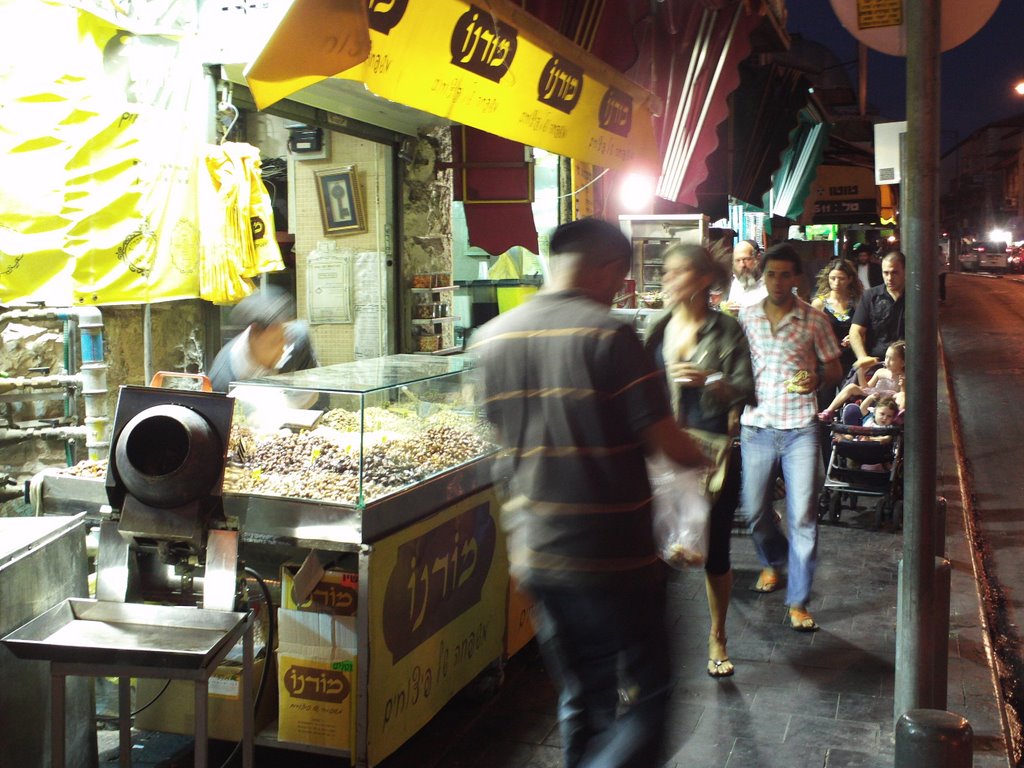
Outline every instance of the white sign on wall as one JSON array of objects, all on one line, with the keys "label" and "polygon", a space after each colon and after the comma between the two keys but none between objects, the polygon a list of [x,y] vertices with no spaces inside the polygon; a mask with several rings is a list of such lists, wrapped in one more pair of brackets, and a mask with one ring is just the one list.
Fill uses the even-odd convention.
[{"label": "white sign on wall", "polygon": [[875,123],[874,128],[875,168],[875,183],[879,185],[892,184],[900,184],[902,176],[902,163],[907,127],[907,121],[900,121],[887,123]]},{"label": "white sign on wall", "polygon": [[352,252],[347,250],[336,250],[334,242],[323,242],[311,253],[307,262],[307,299],[310,325],[352,323]]}]

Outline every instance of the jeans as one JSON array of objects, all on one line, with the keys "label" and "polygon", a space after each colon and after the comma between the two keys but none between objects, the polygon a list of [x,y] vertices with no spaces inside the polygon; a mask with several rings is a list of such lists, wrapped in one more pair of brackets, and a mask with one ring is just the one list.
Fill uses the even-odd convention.
[{"label": "jeans", "polygon": [[[759,557],[764,567],[788,568],[786,604],[795,607],[805,607],[809,600],[817,556],[817,496],[822,484],[822,467],[819,446],[819,425],[813,424],[803,428],[787,430],[743,426],[741,431],[742,477],[741,504]],[[775,479],[780,464],[786,488],[786,517],[789,539],[781,531],[772,509],[772,497]]]},{"label": "jeans", "polygon": [[[565,768],[650,768],[658,763],[665,729],[665,714],[672,684],[665,616],[666,589],[664,580],[633,583],[627,578],[624,583],[605,586],[548,587],[527,583],[527,588],[535,601],[534,617],[541,654],[559,690],[559,720]],[[630,704],[617,716],[620,686],[629,693]]]}]

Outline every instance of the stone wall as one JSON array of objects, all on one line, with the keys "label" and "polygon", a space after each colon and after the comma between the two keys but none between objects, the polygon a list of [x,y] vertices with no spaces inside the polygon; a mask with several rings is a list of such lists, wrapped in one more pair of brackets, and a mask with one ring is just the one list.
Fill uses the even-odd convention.
[{"label": "stone wall", "polygon": [[[41,368],[46,368],[51,376],[65,373],[63,362],[64,350],[62,323],[33,323],[13,322],[0,327],[0,372],[12,377],[45,375]],[[30,438],[11,442],[0,442],[0,476],[8,476],[17,482],[16,486],[0,487],[0,516],[26,514],[27,510],[19,498],[9,498],[21,492],[25,480],[46,467],[66,465],[65,445],[59,441]],[[0,424],[2,428],[39,419],[59,418],[64,415],[65,402],[63,398],[57,399],[36,398],[0,403]]]},{"label": "stone wall", "polygon": [[[402,315],[406,320],[402,343],[403,351],[413,351],[411,314],[408,288],[413,274],[440,272],[453,273],[452,227],[451,218],[453,179],[451,170],[437,168],[438,163],[451,160],[451,130],[444,125],[420,133],[410,160],[404,164],[401,177],[403,186],[402,205],[402,257],[401,294],[403,298]],[[450,323],[444,326],[443,349],[454,346],[454,326]]]},{"label": "stone wall", "polygon": [[[155,304],[151,306],[153,371],[199,372],[210,362],[217,349],[207,350],[206,328],[209,314],[216,318],[217,309],[207,302],[191,300]],[[101,307],[104,324],[104,356],[108,366],[108,413],[111,425],[116,406],[118,387],[123,384],[147,385],[144,367],[144,307],[139,305]],[[10,376],[42,375],[29,369],[48,368],[52,374],[64,373],[63,327],[59,322],[34,324],[10,323],[0,329],[0,371]],[[8,474],[21,484],[44,468],[66,466],[67,460],[65,446],[62,442],[33,438],[9,443],[0,443],[0,474]],[[24,422],[44,418],[58,418],[64,415],[64,399],[29,398],[9,404],[2,404],[2,427],[9,421]],[[86,458],[84,443],[75,446],[72,462]],[[84,403],[79,395],[77,405],[80,421],[84,419]],[[11,513],[9,503],[6,510],[0,506],[0,516]]]}]

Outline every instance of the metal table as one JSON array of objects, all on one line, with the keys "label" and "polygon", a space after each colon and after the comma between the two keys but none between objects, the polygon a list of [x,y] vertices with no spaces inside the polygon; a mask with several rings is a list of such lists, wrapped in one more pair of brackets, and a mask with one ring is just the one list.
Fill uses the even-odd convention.
[{"label": "metal table", "polygon": [[120,766],[130,767],[131,733],[130,677],[150,677],[193,680],[195,684],[195,768],[208,767],[208,680],[241,637],[243,641],[243,667],[241,685],[243,767],[253,768],[254,720],[252,702],[253,624],[252,613],[71,598],[53,607],[4,638],[3,643],[19,658],[50,661],[52,768],[65,768],[65,679],[69,676],[118,676],[119,683]]}]

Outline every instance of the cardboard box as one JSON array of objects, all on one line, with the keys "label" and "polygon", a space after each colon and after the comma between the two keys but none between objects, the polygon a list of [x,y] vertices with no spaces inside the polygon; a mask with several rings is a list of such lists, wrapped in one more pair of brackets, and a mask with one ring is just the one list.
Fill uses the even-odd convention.
[{"label": "cardboard box", "polygon": [[[239,742],[242,737],[242,712],[240,699],[241,664],[227,662],[217,667],[209,682],[208,711],[208,731],[210,738]],[[135,717],[135,728],[189,735],[194,734],[194,682],[187,680],[172,680],[162,695]],[[277,695],[276,687],[272,678],[266,682],[264,695],[254,719],[256,734],[273,719]],[[152,678],[137,678],[136,706],[141,708],[158,696],[167,680]],[[262,656],[254,661],[253,674],[253,695],[255,698],[266,661]],[[275,670],[271,667],[266,673],[273,675]]]},{"label": "cardboard box", "polygon": [[308,600],[297,605],[292,594],[295,574],[300,570],[298,565],[284,564],[281,573],[281,607],[290,610],[312,611],[342,616],[355,616],[357,612],[358,592],[358,574],[338,569],[327,569],[324,576],[314,589]]},{"label": "cardboard box", "polygon": [[278,652],[278,740],[337,749],[352,749],[354,745],[355,724],[356,670],[356,630],[354,617],[337,617],[327,614],[281,608],[278,612],[279,645]]}]

